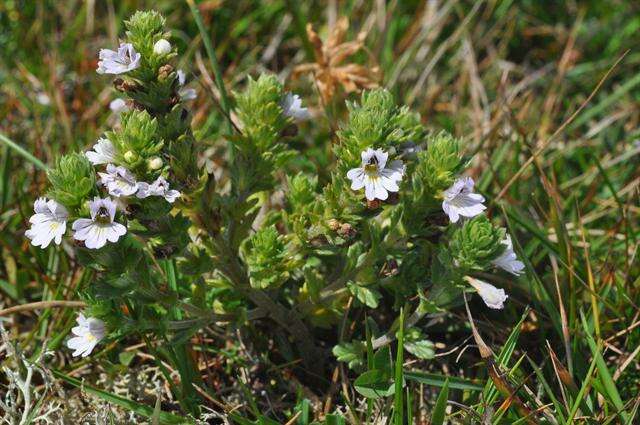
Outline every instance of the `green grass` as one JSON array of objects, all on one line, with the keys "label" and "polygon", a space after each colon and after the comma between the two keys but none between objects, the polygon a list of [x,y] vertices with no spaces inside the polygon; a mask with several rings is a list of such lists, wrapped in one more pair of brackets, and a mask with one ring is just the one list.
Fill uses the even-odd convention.
[{"label": "green grass", "polygon": [[[128,337],[86,362],[71,359],[61,341],[72,325],[74,311],[57,308],[4,316],[12,337],[28,352],[35,352],[45,343],[59,353],[47,363],[70,397],[80,397],[81,378],[87,393],[123,409],[170,424],[185,418],[194,402],[240,423],[287,423],[299,412],[293,423],[377,423],[385,417],[397,425],[408,418],[503,424],[532,423],[518,403],[548,423],[637,423],[640,379],[640,330],[639,193],[640,88],[638,40],[640,6],[635,2],[442,1],[341,2],[237,1],[176,2],[168,1],[48,2],[3,1],[0,10],[0,306],[6,307],[38,301],[79,299],[74,290],[93,278],[60,250],[41,251],[30,246],[24,236],[33,202],[47,184],[43,170],[63,153],[89,147],[114,120],[107,106],[114,93],[95,72],[98,48],[111,45],[123,30],[121,22],[138,8],[154,7],[165,14],[182,54],[180,65],[193,74],[200,95],[194,105],[194,131],[206,146],[207,161],[220,166],[226,135],[232,133],[229,91],[243,87],[247,76],[266,70],[275,72],[319,114],[302,128],[301,148],[317,151],[317,171],[324,184],[329,177],[327,147],[346,112],[343,100],[356,98],[339,93],[333,105],[321,105],[316,85],[308,77],[290,78],[293,66],[313,59],[303,26],[310,22],[324,35],[328,17],[349,16],[351,23],[348,39],[367,28],[367,52],[356,55],[355,62],[376,61],[383,71],[383,81],[399,102],[417,109],[430,130],[445,129],[464,139],[466,153],[475,153],[470,170],[490,205],[489,214],[505,216],[518,256],[526,263],[526,274],[519,278],[482,276],[504,288],[510,296],[505,310],[494,313],[472,299],[475,324],[483,339],[497,355],[493,360],[502,378],[497,382],[470,339],[471,333],[463,305],[447,314],[431,313],[418,325],[436,346],[436,358],[418,361],[403,348],[402,325],[388,355],[384,383],[389,395],[366,399],[353,386],[359,375],[334,361],[321,378],[301,379],[299,359],[270,353],[275,342],[261,340],[260,329],[225,332],[213,326],[181,343],[159,348]],[[168,383],[173,375],[162,363],[170,355],[202,392],[185,382],[171,382],[181,399],[163,398],[156,409],[156,395],[133,400],[101,387],[97,378],[102,372],[108,381],[127,371],[116,355],[126,349],[136,353],[130,368],[160,367]],[[343,327],[325,331],[327,340],[339,341],[351,322],[364,319],[353,310],[346,310]],[[372,347],[367,347],[368,371],[377,370]],[[163,265],[172,276],[173,263]],[[277,347],[287,346],[285,334]]]}]

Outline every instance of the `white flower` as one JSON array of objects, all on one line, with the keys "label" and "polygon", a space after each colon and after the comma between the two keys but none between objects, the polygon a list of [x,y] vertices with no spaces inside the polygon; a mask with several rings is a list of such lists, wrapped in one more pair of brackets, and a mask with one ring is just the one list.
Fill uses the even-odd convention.
[{"label": "white flower", "polygon": [[186,82],[186,73],[181,69],[177,69],[177,77],[178,83],[181,88],[177,91],[179,96],[182,101],[186,101],[195,99],[197,97],[197,93],[195,89],[191,88],[187,88],[183,87]]},{"label": "white flower", "polygon": [[154,45],[153,50],[155,54],[160,55],[165,55],[169,53],[170,53],[172,48],[170,43],[167,40],[163,39],[159,39]]},{"label": "white flower", "polygon": [[186,74],[182,69],[178,69],[176,75],[177,73],[177,77],[179,85],[182,86],[185,84],[186,80]]},{"label": "white flower", "polygon": [[130,109],[125,100],[121,98],[116,98],[110,102],[109,106],[112,112],[116,113],[117,114],[128,111]]},{"label": "white flower", "polygon": [[285,116],[291,117],[298,120],[303,120],[308,119],[310,115],[307,108],[302,107],[302,102],[301,98],[297,95],[292,93],[287,93],[283,99],[281,103],[281,107]]},{"label": "white flower", "polygon": [[66,221],[68,217],[68,213],[65,207],[53,200],[47,200],[44,198],[38,198],[34,203],[34,210],[35,214],[30,217],[31,228],[24,233],[34,246],[39,246],[44,249],[50,244],[52,240],[59,245],[66,230]]},{"label": "white flower", "polygon": [[347,173],[347,178],[352,181],[351,190],[359,190],[364,187],[367,200],[371,201],[375,199],[386,200],[388,197],[388,192],[397,192],[399,189],[398,182],[400,182],[404,173],[404,167],[401,160],[392,161],[387,168],[386,166],[388,154],[380,149],[374,150],[369,148],[361,153],[361,157],[362,163],[361,167],[352,169]]},{"label": "white flower", "polygon": [[500,242],[506,246],[505,250],[499,257],[492,261],[494,265],[503,269],[515,275],[519,275],[523,273],[524,268],[524,264],[516,258],[517,256],[514,251],[511,239],[508,234],[505,239]]},{"label": "white flower", "polygon": [[106,173],[100,172],[98,174],[101,179],[101,184],[106,187],[110,195],[117,197],[124,196],[129,196],[135,194],[138,189],[138,184],[136,181],[135,176],[125,168],[121,166],[116,167],[112,164],[107,164]]},{"label": "white flower", "polygon": [[473,179],[466,177],[455,181],[451,187],[444,191],[444,199],[442,206],[444,212],[448,215],[451,222],[455,223],[459,220],[460,216],[470,218],[480,214],[487,208],[482,204],[485,200],[482,195],[473,193],[474,183]]},{"label": "white flower", "polygon": [[476,290],[488,307],[494,309],[504,309],[504,303],[508,297],[503,289],[500,289],[486,282],[474,278],[466,277],[466,279]]},{"label": "white flower", "polygon": [[72,332],[75,336],[71,338],[67,341],[67,347],[75,351],[71,354],[75,357],[79,356],[86,357],[91,353],[99,341],[104,338],[106,332],[104,322],[96,318],[86,318],[81,312],[76,319],[78,326],[72,328]]},{"label": "white flower", "polygon": [[99,59],[97,73],[102,74],[120,74],[128,72],[137,68],[140,66],[141,55],[136,52],[132,44],[128,43],[121,43],[117,51],[118,52],[108,49],[101,49],[99,53]]},{"label": "white flower", "polygon": [[114,221],[116,210],[116,204],[109,198],[100,199],[102,198],[95,197],[89,204],[91,219],[84,218],[78,219],[73,223],[72,227],[75,232],[73,236],[76,240],[85,241],[85,246],[90,249],[98,249],[106,245],[107,241],[115,243],[119,238],[125,234],[127,230],[125,226]]},{"label": "white flower", "polygon": [[136,195],[139,198],[145,198],[149,196],[161,196],[165,198],[169,203],[173,203],[181,194],[178,190],[169,190],[169,183],[160,175],[154,182],[150,184],[143,182],[138,183],[139,189]]},{"label": "white flower", "polygon": [[179,96],[182,101],[186,101],[193,100],[197,98],[197,93],[195,89],[191,88],[183,88],[178,91]]},{"label": "white flower", "polygon": [[114,161],[116,155],[115,148],[110,140],[106,138],[100,138],[94,146],[92,151],[88,151],[84,154],[90,162],[94,165],[107,164]]},{"label": "white flower", "polygon": [[46,106],[50,105],[51,101],[49,96],[44,92],[38,92],[36,95],[36,99],[39,104],[45,106]]}]

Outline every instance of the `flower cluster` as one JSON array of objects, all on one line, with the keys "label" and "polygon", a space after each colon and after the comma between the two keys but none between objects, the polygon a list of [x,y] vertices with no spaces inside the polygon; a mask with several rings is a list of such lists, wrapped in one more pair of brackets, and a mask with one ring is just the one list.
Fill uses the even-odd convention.
[{"label": "flower cluster", "polygon": [[[389,194],[399,192],[403,178],[407,176],[407,166],[400,158],[418,163],[409,167],[413,172],[409,174],[411,195],[401,202],[405,203],[404,216],[407,230],[417,226],[416,232],[434,232],[420,223],[424,216],[434,213],[435,200],[440,199],[440,207],[451,223],[460,225],[452,230],[446,257],[452,259],[454,267],[463,272],[483,269],[491,265],[501,268],[515,275],[521,274],[525,266],[517,258],[509,235],[502,229],[495,229],[486,217],[478,219],[486,209],[484,196],[474,192],[475,182],[471,177],[455,177],[463,168],[458,141],[443,133],[433,137],[425,152],[414,143],[401,139],[404,143],[398,143],[393,138],[410,133],[411,126],[406,130],[396,127],[400,124],[413,122],[407,114],[401,120],[397,118],[398,111],[388,105],[383,91],[363,98],[362,107],[352,106],[352,122],[340,132],[345,142],[338,150],[348,156],[352,151],[348,151],[351,145],[370,145],[360,152],[361,162],[359,167],[350,169],[345,173],[353,191],[364,190],[369,206],[378,207],[377,201],[389,201]],[[385,151],[380,147],[374,150],[369,141],[376,141],[376,145],[389,148]],[[473,287],[486,289],[490,284],[484,282]],[[502,307],[502,303],[487,303],[492,308]],[[396,129],[388,129],[388,123],[393,123]],[[388,160],[392,153],[397,155],[395,160]],[[369,99],[375,99],[375,103],[368,104]]]},{"label": "flower cluster", "polygon": [[[147,240],[150,246],[161,245],[166,253],[186,244],[185,218],[179,213],[170,213],[174,203],[182,196],[182,192],[173,188],[168,179],[182,187],[192,188],[198,177],[194,170],[195,154],[172,169],[168,165],[178,152],[191,152],[194,144],[181,102],[196,98],[196,90],[186,87],[186,73],[181,70],[174,71],[171,62],[175,54],[164,30],[164,18],[154,12],[137,12],[127,23],[127,38],[116,50],[104,49],[99,51],[97,73],[117,75],[116,88],[126,97],[113,100],[108,107],[120,115],[119,126],[101,137],[88,152],[64,155],[48,173],[50,188],[46,195],[37,199],[34,204],[34,213],[29,219],[31,226],[25,233],[33,245],[45,249],[52,243],[61,244],[70,224],[74,246],[84,253],[80,257],[95,269],[103,270],[98,279],[113,288],[133,285],[148,272],[135,266],[143,258],[141,250],[127,234],[132,233]],[[74,336],[67,344],[75,356],[87,356],[106,334],[106,323],[99,318],[79,315],[78,326],[71,329]],[[93,298],[99,286],[88,288],[88,294]],[[113,314],[103,311],[101,315]]]}]

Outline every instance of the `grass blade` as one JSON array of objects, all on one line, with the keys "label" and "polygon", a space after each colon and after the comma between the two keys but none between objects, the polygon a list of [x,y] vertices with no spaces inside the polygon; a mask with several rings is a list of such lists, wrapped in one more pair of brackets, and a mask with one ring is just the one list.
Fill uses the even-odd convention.
[{"label": "grass blade", "polygon": [[[151,418],[154,416],[154,408],[125,398],[93,387],[86,384],[79,380],[69,376],[62,372],[54,369],[52,372],[54,376],[78,388],[103,400],[134,412],[139,415],[144,417]],[[194,422],[186,419],[170,413],[164,412],[158,412],[157,417],[160,424],[190,424]]]},{"label": "grass blade", "polygon": [[394,405],[394,420],[396,425],[403,425],[403,416],[404,410],[403,393],[402,389],[403,385],[403,354],[404,346],[403,348],[404,340],[404,309],[401,308],[398,335],[398,342],[396,359],[394,380],[395,384]]},{"label": "grass blade", "polygon": [[439,394],[435,405],[433,410],[431,422],[432,425],[441,425],[444,423],[449,392],[449,380],[447,379],[444,385]]},{"label": "grass blade", "polygon": [[37,167],[44,171],[48,169],[47,165],[45,164],[22,147],[4,135],[5,134],[0,133],[0,142],[1,142],[13,150],[27,160],[32,163]]}]

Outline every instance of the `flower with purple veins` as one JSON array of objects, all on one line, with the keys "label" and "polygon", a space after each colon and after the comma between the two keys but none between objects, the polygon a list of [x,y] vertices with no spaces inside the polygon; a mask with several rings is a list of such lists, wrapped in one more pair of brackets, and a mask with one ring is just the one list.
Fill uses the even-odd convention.
[{"label": "flower with purple veins", "polygon": [[134,175],[124,167],[120,166],[116,166],[112,164],[107,164],[106,172],[99,172],[98,174],[101,179],[101,184],[107,188],[109,194],[115,197],[126,196],[130,196],[136,193],[139,185],[136,180]]},{"label": "flower with purple veins", "polygon": [[127,232],[126,227],[119,223],[115,222],[116,204],[109,198],[102,198],[95,197],[94,200],[89,202],[89,206],[91,218],[81,218],[74,221],[72,228],[75,232],[73,236],[76,240],[84,241],[87,248],[92,249],[98,249],[106,245],[107,241],[114,243]]},{"label": "flower with purple veins", "polygon": [[31,227],[24,233],[31,241],[32,245],[39,246],[44,249],[53,241],[59,245],[66,230],[66,222],[68,217],[68,213],[64,206],[53,200],[48,200],[45,198],[38,198],[34,203],[34,210],[35,214],[30,217]]},{"label": "flower with purple veins", "polygon": [[472,218],[482,213],[487,208],[483,205],[484,199],[483,195],[473,193],[474,185],[473,179],[466,177],[455,181],[452,186],[443,192],[444,198],[442,205],[443,211],[448,215],[451,222],[456,223],[460,217]]},{"label": "flower with purple veins", "polygon": [[352,181],[351,188],[353,190],[365,189],[365,195],[368,201],[372,201],[375,199],[386,200],[388,197],[388,192],[398,192],[399,188],[398,183],[401,181],[404,174],[404,167],[401,160],[393,160],[387,167],[388,154],[380,149],[374,150],[369,148],[361,153],[361,167],[350,169],[347,174],[347,178]]},{"label": "flower with purple veins", "polygon": [[139,198],[145,198],[151,196],[159,196],[164,197],[167,202],[172,203],[182,194],[178,191],[169,189],[169,183],[160,175],[154,182],[150,184],[143,182],[138,183],[139,187],[138,191],[136,195]]},{"label": "flower with purple veins", "polygon": [[97,73],[102,74],[122,74],[134,70],[140,66],[141,54],[136,52],[132,44],[128,43],[121,43],[117,51],[115,51],[108,49],[101,49],[99,53],[99,59]]}]

